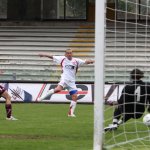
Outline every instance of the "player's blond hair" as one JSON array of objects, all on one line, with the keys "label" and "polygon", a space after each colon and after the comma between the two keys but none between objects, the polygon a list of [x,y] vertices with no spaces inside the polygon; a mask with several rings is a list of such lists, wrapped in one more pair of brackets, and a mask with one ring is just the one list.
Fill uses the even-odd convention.
[{"label": "player's blond hair", "polygon": [[70,48],[69,48],[67,49],[66,49],[65,53],[69,52],[73,52],[74,51]]}]

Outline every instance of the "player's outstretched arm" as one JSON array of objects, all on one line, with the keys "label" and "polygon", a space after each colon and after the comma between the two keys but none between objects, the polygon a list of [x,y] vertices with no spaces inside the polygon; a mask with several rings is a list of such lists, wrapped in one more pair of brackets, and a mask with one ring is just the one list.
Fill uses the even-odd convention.
[{"label": "player's outstretched arm", "polygon": [[86,59],[85,64],[92,64],[96,61],[92,60],[87,60]]},{"label": "player's outstretched arm", "polygon": [[118,105],[118,102],[116,101],[105,101],[105,105],[110,105],[111,106]]},{"label": "player's outstretched arm", "polygon": [[53,55],[46,54],[40,53],[39,56],[42,57],[47,57],[51,59],[53,59]]}]

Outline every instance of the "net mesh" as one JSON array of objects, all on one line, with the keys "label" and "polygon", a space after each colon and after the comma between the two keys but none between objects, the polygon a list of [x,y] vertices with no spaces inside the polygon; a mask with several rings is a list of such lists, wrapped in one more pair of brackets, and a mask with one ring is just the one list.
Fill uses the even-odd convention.
[{"label": "net mesh", "polygon": [[[150,81],[149,75],[150,73],[149,65],[150,57],[150,49],[149,51],[150,46],[149,42],[150,36],[150,0],[108,0],[106,6],[107,11],[106,18],[106,38],[105,61],[105,101],[116,101],[118,100],[125,85],[129,85],[130,78],[129,76],[132,69],[138,68],[144,72],[143,82],[144,80],[148,85]],[[142,117],[138,119],[131,119],[114,131],[104,133],[104,146],[109,149],[131,149],[136,148],[145,149],[149,149],[150,143],[150,127],[143,125]],[[105,105],[104,116],[105,118],[104,123],[104,127],[113,122],[112,121],[113,117],[113,113],[116,106]]]}]

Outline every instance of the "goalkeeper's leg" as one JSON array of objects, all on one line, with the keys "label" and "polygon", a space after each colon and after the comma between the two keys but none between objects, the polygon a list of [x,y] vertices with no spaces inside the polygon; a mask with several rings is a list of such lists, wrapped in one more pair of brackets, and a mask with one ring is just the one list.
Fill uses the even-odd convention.
[{"label": "goalkeeper's leg", "polygon": [[[120,119],[122,115],[121,107],[119,106],[117,106],[114,111],[113,120],[112,124],[109,124],[109,126],[104,128],[104,131],[109,131],[116,130],[118,127],[120,123],[120,122],[119,118]],[[122,121],[121,120],[121,122],[122,122]]]}]

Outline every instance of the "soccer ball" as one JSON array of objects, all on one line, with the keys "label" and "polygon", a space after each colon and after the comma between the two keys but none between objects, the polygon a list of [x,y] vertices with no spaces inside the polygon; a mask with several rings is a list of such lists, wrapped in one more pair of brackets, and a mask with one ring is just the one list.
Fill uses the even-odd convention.
[{"label": "soccer ball", "polygon": [[143,122],[146,126],[150,126],[150,114],[146,114],[143,118]]}]

